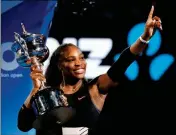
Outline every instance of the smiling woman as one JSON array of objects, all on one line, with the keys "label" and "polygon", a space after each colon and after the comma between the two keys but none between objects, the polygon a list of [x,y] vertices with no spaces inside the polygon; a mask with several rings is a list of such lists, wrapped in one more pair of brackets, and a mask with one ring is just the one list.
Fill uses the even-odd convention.
[{"label": "smiling woman", "polygon": [[[140,53],[144,51],[147,45],[147,41],[153,36],[155,28],[161,28],[160,18],[156,17],[152,17],[154,9],[154,5],[152,7],[147,20],[144,33],[129,47],[123,50],[118,59],[110,68],[107,72],[98,76],[94,79],[88,82],[85,78],[86,68],[86,61],[83,54],[79,48],[75,45],[71,43],[67,43],[59,46],[52,55],[50,61],[49,65],[46,71],[45,76],[42,75],[42,69],[37,67],[37,65],[33,65],[31,68],[31,77],[33,81],[34,88],[33,89],[26,100],[22,108],[20,109],[18,119],[18,128],[23,131],[27,131],[31,129],[34,121],[36,120],[35,115],[32,109],[30,101],[32,96],[40,89],[41,85],[41,81],[46,81],[46,85],[55,88],[64,94],[61,100],[63,100],[65,104],[65,108],[70,107],[76,113],[70,117],[64,110],[61,112],[55,113],[55,115],[62,114],[62,118],[65,118],[64,123],[60,123],[56,120],[51,122],[45,122],[43,127],[37,129],[37,135],[59,135],[67,133],[70,129],[70,134],[77,134],[71,132],[74,131],[70,128],[76,128],[73,130],[80,130],[84,127],[91,129],[95,127],[100,113],[103,107],[107,94],[111,88],[115,87],[121,83],[124,73],[130,64],[138,57]],[[89,130],[88,133],[92,134],[93,130]],[[77,132],[78,135],[83,133]],[[68,130],[64,130],[66,127]]]}]

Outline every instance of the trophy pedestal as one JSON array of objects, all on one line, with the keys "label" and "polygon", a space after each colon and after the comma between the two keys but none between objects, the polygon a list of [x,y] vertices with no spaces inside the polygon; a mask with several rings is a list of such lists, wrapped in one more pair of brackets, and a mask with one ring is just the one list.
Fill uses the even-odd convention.
[{"label": "trophy pedestal", "polygon": [[55,108],[48,112],[43,115],[37,117],[35,121],[33,123],[33,128],[38,129],[36,130],[41,129],[52,129],[53,124],[57,124],[61,126],[67,122],[68,121],[75,116],[76,112],[75,109],[74,109],[70,107],[59,107]]},{"label": "trophy pedestal", "polygon": [[46,128],[53,124],[51,123],[56,123],[61,125],[65,123],[69,120],[74,116],[76,112],[75,111],[72,107],[66,106],[64,104],[62,99],[61,98],[63,95],[61,91],[55,88],[48,87],[40,90],[31,98],[31,104],[36,116],[36,120],[34,121],[33,126],[35,129]]}]

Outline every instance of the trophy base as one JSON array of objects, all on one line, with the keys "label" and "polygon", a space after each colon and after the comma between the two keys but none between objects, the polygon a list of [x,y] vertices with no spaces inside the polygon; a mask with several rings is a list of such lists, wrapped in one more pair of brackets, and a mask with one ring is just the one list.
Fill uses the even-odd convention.
[{"label": "trophy base", "polygon": [[61,98],[63,95],[62,91],[59,91],[61,90],[54,88],[48,87],[38,91],[31,99],[31,104],[33,109],[36,116],[36,120],[33,123],[33,128],[38,129],[49,128],[53,125],[51,124],[57,124],[62,125],[64,124],[74,116],[76,112],[75,109],[74,109],[68,105],[66,107]]},{"label": "trophy base", "polygon": [[33,123],[33,128],[37,129],[35,130],[44,129],[52,129],[53,125],[55,125],[56,124],[61,126],[66,123],[75,116],[76,113],[75,109],[74,109],[70,107],[58,107],[60,108],[55,108],[52,110],[48,112],[43,115],[37,117],[35,121]]}]

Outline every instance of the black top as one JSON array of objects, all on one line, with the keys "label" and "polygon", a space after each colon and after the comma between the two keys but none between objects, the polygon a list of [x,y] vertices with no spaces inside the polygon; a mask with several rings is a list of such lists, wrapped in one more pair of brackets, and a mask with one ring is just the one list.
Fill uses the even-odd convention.
[{"label": "black top", "polygon": [[96,121],[98,117],[100,112],[99,111],[92,102],[90,96],[88,89],[88,85],[87,87],[86,83],[83,83],[82,87],[76,93],[72,94],[65,94],[65,95],[67,98],[68,102],[72,107],[76,109],[76,114],[74,118],[72,119],[67,123],[63,126],[74,127],[81,127],[83,126],[88,127],[92,127],[93,125]]},{"label": "black top", "polygon": [[[65,95],[70,106],[76,110],[76,113],[73,118],[72,118],[62,126],[65,127],[85,127],[92,128],[95,124],[98,118],[99,114],[99,112],[92,102],[89,94],[87,82],[85,80],[83,84],[81,87],[78,91],[73,94],[65,94]],[[25,132],[30,130],[34,121],[36,118],[34,113],[32,109],[30,109],[24,108],[19,111],[18,120],[18,128],[23,131]],[[62,129],[60,125],[56,123],[48,122],[46,122],[48,128],[47,128],[36,130],[36,135],[61,135],[62,133]]]}]

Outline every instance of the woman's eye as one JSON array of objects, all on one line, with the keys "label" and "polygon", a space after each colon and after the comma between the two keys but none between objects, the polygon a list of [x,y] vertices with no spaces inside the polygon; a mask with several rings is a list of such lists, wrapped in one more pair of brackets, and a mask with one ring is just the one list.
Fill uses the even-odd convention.
[{"label": "woman's eye", "polygon": [[84,60],[86,58],[82,57],[81,56],[81,60]]},{"label": "woman's eye", "polygon": [[73,59],[68,59],[67,62],[71,62],[75,60]]}]

